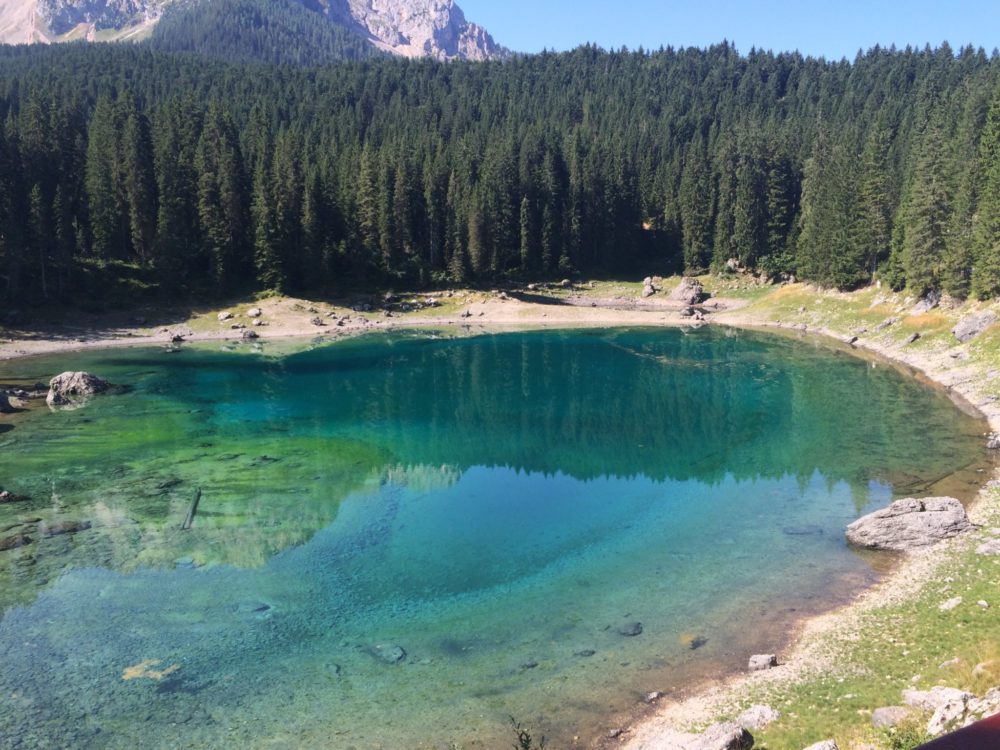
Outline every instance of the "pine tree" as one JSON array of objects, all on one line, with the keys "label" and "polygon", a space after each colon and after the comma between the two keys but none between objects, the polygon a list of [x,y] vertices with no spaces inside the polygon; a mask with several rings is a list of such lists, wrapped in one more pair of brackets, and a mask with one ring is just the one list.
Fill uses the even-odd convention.
[{"label": "pine tree", "polygon": [[972,253],[973,261],[971,288],[974,295],[982,300],[1000,295],[1000,91],[998,91],[990,108],[980,141],[979,162],[979,187],[978,214],[974,223]]},{"label": "pine tree", "polygon": [[687,148],[679,191],[680,214],[681,218],[684,264],[687,273],[700,273],[707,270],[711,257],[713,238],[712,234],[715,204],[714,183],[705,150],[704,139],[700,136]]},{"label": "pine tree", "polygon": [[195,157],[195,168],[198,178],[198,214],[201,233],[208,253],[212,278],[221,290],[232,289],[240,277],[248,256],[248,214],[246,180],[235,127],[231,117],[214,101],[209,107]]},{"label": "pine tree", "polygon": [[128,240],[123,219],[127,216],[121,176],[121,165],[119,159],[118,126],[114,104],[108,96],[98,98],[89,126],[85,182],[92,240],[92,250],[95,256],[102,259],[125,258]]},{"label": "pine tree", "polygon": [[868,134],[861,160],[861,176],[859,191],[863,217],[860,238],[868,269],[873,278],[878,265],[889,256],[892,231],[891,219],[893,200],[889,170],[889,151],[891,144],[891,133],[881,116]]},{"label": "pine tree", "polygon": [[123,196],[128,217],[130,254],[143,263],[150,261],[153,255],[157,216],[157,190],[155,177],[153,148],[148,120],[138,111],[133,97],[125,97],[121,103],[118,119],[124,126],[118,150],[122,158],[121,173]]},{"label": "pine tree", "polygon": [[926,129],[921,142],[921,150],[916,162],[905,219],[906,227],[902,245],[902,260],[908,287],[919,296],[940,288],[950,215],[950,199],[941,128],[933,121]]}]

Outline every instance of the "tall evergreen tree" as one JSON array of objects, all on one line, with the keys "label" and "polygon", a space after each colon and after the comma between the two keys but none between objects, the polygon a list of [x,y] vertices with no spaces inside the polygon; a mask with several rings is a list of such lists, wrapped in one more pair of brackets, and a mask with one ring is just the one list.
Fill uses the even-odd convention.
[{"label": "tall evergreen tree", "polygon": [[989,111],[980,142],[979,165],[979,189],[978,212],[973,231],[973,265],[971,281],[972,291],[980,300],[1000,296],[1000,90],[998,90]]}]

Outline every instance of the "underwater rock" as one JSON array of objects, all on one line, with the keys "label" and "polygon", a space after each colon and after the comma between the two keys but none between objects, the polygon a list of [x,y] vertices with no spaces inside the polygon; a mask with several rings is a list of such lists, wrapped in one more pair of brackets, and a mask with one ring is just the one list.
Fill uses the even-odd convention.
[{"label": "underwater rock", "polygon": [[623,625],[618,628],[617,631],[621,636],[632,637],[640,635],[643,631],[643,625],[639,622],[630,622]]},{"label": "underwater rock", "polygon": [[782,530],[784,534],[792,536],[798,536],[821,535],[825,534],[823,528],[817,525],[808,525],[784,527]]},{"label": "underwater rock", "polygon": [[7,394],[0,392],[0,413],[6,414],[13,413],[14,409],[10,402]]},{"label": "underwater rock", "polygon": [[52,378],[49,384],[49,389],[46,401],[49,406],[82,405],[90,396],[107,391],[110,386],[108,382],[90,373],[84,372],[65,372]]},{"label": "underwater rock", "polygon": [[29,500],[30,498],[26,496],[17,495],[6,490],[1,492],[0,493],[0,504],[4,504],[14,502],[20,502]]},{"label": "underwater rock", "polygon": [[71,521],[64,521],[51,523],[43,522],[39,525],[38,529],[41,534],[46,537],[50,537],[77,533],[91,528],[91,523],[88,521],[81,521],[77,522]]},{"label": "underwater rock", "polygon": [[6,551],[22,547],[32,543],[32,539],[24,534],[16,534],[11,536],[3,538],[0,538],[0,551]]},{"label": "underwater rock", "polygon": [[770,669],[779,666],[776,654],[757,654],[750,657],[747,668],[751,671],[761,671]]},{"label": "underwater rock", "polygon": [[857,546],[873,549],[903,551],[928,546],[973,529],[962,503],[956,499],[948,497],[917,498],[907,498],[896,501],[887,507],[856,520],[847,527],[846,534],[848,542]]},{"label": "underwater rock", "polygon": [[575,652],[574,656],[580,657],[587,658],[595,655],[596,651],[592,649],[586,649],[579,651]]},{"label": "underwater rock", "polygon": [[393,644],[378,644],[373,647],[372,651],[374,655],[382,661],[389,664],[396,664],[400,663],[406,659],[407,655],[406,651],[400,646]]}]

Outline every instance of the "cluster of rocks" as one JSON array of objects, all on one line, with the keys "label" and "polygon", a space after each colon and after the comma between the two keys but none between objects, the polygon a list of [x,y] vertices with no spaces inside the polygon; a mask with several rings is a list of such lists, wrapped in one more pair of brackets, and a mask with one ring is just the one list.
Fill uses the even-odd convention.
[{"label": "cluster of rocks", "polygon": [[924,729],[929,736],[934,737],[966,727],[981,719],[1000,713],[1000,688],[991,688],[980,698],[969,692],[949,687],[937,686],[927,691],[908,689],[902,692],[903,705],[882,707],[873,711],[871,720],[874,727],[879,728],[891,727],[931,714]]}]

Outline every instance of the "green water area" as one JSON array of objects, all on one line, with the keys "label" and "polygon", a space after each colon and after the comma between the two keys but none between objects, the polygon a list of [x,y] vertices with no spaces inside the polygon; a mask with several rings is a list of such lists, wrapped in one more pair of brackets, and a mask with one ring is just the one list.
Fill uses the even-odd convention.
[{"label": "green water area", "polygon": [[75,409],[53,411],[40,404],[0,421],[0,487],[31,499],[0,505],[0,540],[0,745],[1,748],[492,748],[512,746],[509,715],[547,737],[551,748],[584,747],[645,707],[646,692],[680,693],[709,678],[744,669],[750,653],[780,649],[793,623],[845,601],[879,576],[870,559],[847,548],[842,530],[853,519],[900,496],[946,492],[968,498],[985,475],[984,422],[885,362],[868,361],[821,343],[714,328],[694,331],[646,329],[525,332],[459,337],[413,332],[306,345],[281,355],[258,345],[103,350],[0,362],[0,384],[45,381],[63,370],[87,370],[124,387]]}]

